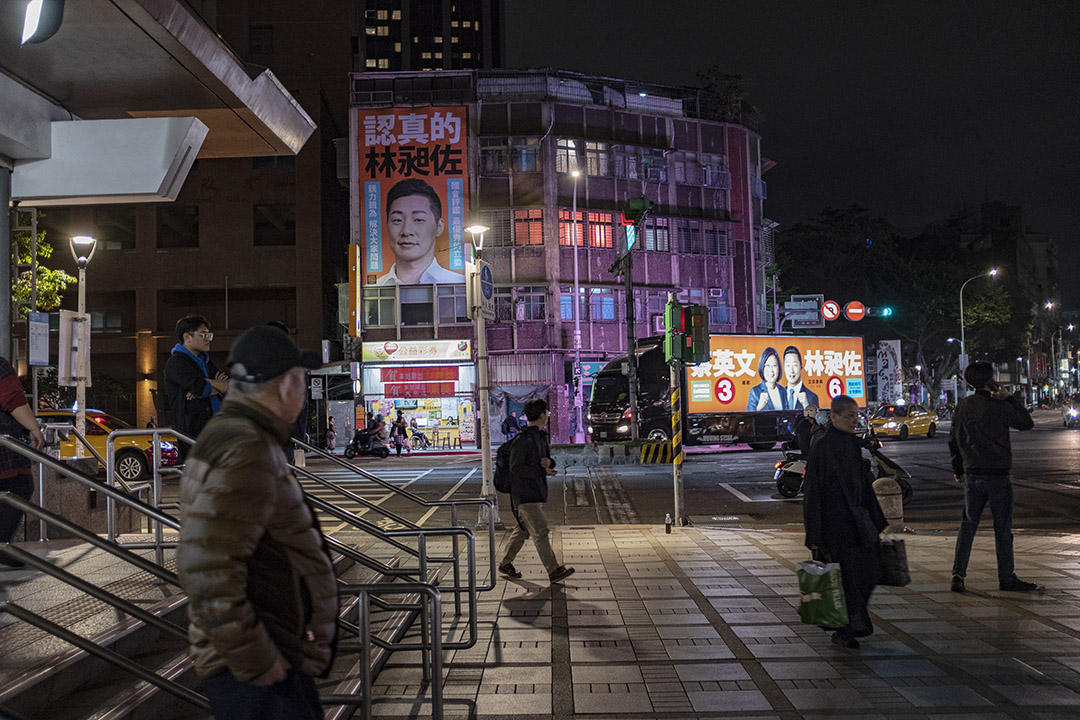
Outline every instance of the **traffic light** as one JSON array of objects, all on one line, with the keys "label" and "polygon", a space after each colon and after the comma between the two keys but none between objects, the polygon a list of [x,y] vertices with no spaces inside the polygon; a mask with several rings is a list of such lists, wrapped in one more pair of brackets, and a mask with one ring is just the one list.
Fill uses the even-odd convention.
[{"label": "traffic light", "polygon": [[636,225],[641,223],[649,213],[653,204],[649,198],[643,196],[638,198],[632,198],[628,200],[622,214],[622,225]]},{"label": "traffic light", "polygon": [[697,364],[705,361],[710,357],[709,340],[709,329],[708,308],[701,305],[691,304],[684,308],[685,325],[687,336],[687,352],[683,354],[686,363]]},{"label": "traffic light", "polygon": [[684,309],[679,303],[669,301],[665,307],[665,336],[664,340],[665,360],[667,364],[673,365],[683,362],[686,352],[686,344],[684,332]]},{"label": "traffic light", "polygon": [[866,307],[866,315],[869,317],[891,317],[894,312],[893,308],[888,306],[879,306],[873,307]]}]

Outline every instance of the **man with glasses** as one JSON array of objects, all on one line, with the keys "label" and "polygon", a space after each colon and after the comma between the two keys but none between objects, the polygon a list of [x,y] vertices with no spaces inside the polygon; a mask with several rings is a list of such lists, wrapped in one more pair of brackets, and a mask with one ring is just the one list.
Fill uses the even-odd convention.
[{"label": "man with glasses", "polygon": [[[176,327],[177,342],[165,367],[165,387],[169,406],[172,412],[172,426],[182,433],[195,439],[210,419],[219,409],[228,385],[227,375],[218,370],[208,355],[213,335],[206,320],[202,316],[190,315],[178,320]],[[182,459],[186,454],[189,446],[182,442],[178,444]]]}]

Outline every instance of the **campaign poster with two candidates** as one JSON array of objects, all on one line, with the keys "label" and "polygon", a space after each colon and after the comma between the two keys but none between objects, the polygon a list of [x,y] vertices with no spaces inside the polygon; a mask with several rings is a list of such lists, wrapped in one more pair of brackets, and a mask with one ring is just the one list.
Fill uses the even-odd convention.
[{"label": "campaign poster with two candidates", "polygon": [[362,285],[403,285],[464,282],[466,255],[464,228],[468,217],[468,190],[467,113],[464,107],[411,107],[413,108],[357,109],[359,202],[362,246],[358,271]]},{"label": "campaign poster with two candidates", "polygon": [[710,339],[710,360],[686,367],[688,413],[802,410],[809,405],[828,408],[832,398],[841,395],[849,395],[863,408],[866,404],[862,338],[853,337],[764,336],[713,335]]}]

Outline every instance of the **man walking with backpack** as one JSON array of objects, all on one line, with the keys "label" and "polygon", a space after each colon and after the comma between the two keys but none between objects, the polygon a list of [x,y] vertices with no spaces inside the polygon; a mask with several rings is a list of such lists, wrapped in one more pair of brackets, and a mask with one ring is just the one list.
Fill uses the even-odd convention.
[{"label": "man walking with backpack", "polygon": [[545,428],[549,418],[547,402],[534,398],[525,404],[524,413],[529,422],[514,440],[510,448],[509,474],[511,481],[511,506],[518,523],[512,533],[498,568],[500,573],[511,578],[522,578],[512,563],[527,538],[531,538],[552,583],[563,580],[574,572],[574,568],[560,565],[551,546],[548,528],[543,506],[548,497],[547,476],[556,474],[554,461],[550,456],[550,448]]}]

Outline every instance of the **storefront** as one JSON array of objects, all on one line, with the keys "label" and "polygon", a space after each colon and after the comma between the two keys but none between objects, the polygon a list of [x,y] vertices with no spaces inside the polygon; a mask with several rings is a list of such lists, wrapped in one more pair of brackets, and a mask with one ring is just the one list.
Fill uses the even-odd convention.
[{"label": "storefront", "polygon": [[365,342],[362,346],[362,383],[364,403],[356,408],[358,426],[363,427],[365,411],[380,414],[389,422],[401,411],[409,425],[426,436],[436,448],[476,447],[476,381],[470,340],[441,340],[403,341]]}]

